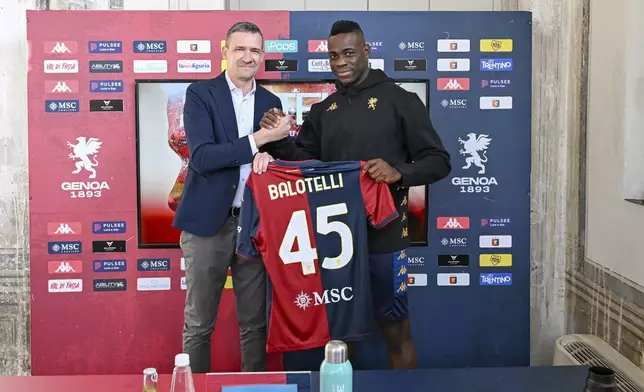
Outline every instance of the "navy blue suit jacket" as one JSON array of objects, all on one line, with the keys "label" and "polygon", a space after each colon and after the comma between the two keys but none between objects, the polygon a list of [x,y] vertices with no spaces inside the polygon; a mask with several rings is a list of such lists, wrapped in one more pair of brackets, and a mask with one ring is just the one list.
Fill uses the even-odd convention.
[{"label": "navy blue suit jacket", "polygon": [[[253,155],[248,137],[239,138],[235,113],[231,93],[223,72],[216,78],[193,83],[187,88],[183,118],[185,132],[190,155],[186,181],[173,223],[174,228],[199,236],[212,236],[219,230],[229,213],[238,186],[240,175],[240,165],[252,163]],[[259,123],[264,113],[274,107],[282,109],[281,99],[256,83],[253,128],[254,132],[260,129]]]}]

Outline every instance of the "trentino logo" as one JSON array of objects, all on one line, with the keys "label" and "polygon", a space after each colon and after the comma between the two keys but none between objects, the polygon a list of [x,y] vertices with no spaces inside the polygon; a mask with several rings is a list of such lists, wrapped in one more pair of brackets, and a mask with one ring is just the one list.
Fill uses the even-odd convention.
[{"label": "trentino logo", "polygon": [[294,53],[298,52],[298,40],[266,40],[265,43],[265,47],[264,49],[266,53]]},{"label": "trentino logo", "polygon": [[513,71],[513,60],[510,58],[495,58],[493,59],[480,59],[480,70],[485,72],[506,71]]},{"label": "trentino logo", "polygon": [[512,273],[480,273],[480,286],[507,286],[512,285]]},{"label": "trentino logo", "polygon": [[167,49],[166,41],[133,41],[133,53],[166,53]]}]

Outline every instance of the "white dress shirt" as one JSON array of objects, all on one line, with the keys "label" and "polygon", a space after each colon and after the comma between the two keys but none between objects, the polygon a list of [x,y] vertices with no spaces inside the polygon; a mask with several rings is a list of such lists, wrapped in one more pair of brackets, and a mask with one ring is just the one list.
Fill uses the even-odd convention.
[{"label": "white dress shirt", "polygon": [[[238,134],[240,138],[248,137],[253,156],[258,150],[253,135],[254,108],[256,87],[254,79],[252,90],[244,97],[242,90],[234,85],[232,81],[225,71],[225,77],[231,92],[232,99],[237,122]],[[245,184],[252,168],[252,163],[248,163],[240,166],[240,177],[233,203],[233,207],[241,207]]]}]

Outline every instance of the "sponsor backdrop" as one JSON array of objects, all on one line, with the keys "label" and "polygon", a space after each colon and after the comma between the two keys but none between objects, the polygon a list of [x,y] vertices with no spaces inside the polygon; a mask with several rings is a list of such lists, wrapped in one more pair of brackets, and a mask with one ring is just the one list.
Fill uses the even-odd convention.
[{"label": "sponsor backdrop", "polygon": [[[186,86],[175,82],[216,77],[225,66],[219,51],[227,28],[241,19],[257,22],[265,35],[266,60],[257,77],[265,82],[288,79],[296,90],[311,82],[316,93],[322,88],[316,81],[332,79],[326,54],[328,30],[336,19],[356,19],[363,27],[372,49],[371,68],[380,68],[407,88],[427,97],[428,112],[452,157],[453,170],[449,177],[416,197],[421,209],[429,205],[425,222],[428,244],[406,250],[412,328],[421,367],[510,366],[529,365],[529,226],[531,53],[531,14],[518,12],[160,12],[94,11],[69,13],[28,11],[29,71],[28,78],[30,209],[32,374],[138,373],[150,365],[165,373],[171,372],[173,356],[180,351],[184,293],[183,264],[169,220],[180,191],[186,153],[181,133],[181,91],[174,101],[168,85]],[[213,371],[239,371],[240,356],[231,281],[226,286],[213,339]],[[269,356],[269,369],[317,369],[320,362],[320,350]],[[385,344],[378,338],[361,345],[356,368],[387,368]],[[146,232],[144,208],[158,208],[158,221]],[[137,111],[155,117],[141,125],[137,144]],[[137,98],[136,87],[147,86],[149,99]],[[305,117],[308,102],[291,114]],[[273,84],[273,91],[283,93],[284,85]]]}]

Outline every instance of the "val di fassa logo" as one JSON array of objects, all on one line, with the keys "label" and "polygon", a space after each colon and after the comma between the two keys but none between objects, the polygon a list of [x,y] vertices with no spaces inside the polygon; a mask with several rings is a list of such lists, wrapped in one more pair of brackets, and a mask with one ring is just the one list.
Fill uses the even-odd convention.
[{"label": "val di fassa logo", "polygon": [[61,190],[68,192],[71,198],[97,198],[102,196],[104,191],[110,190],[109,182],[95,180],[97,176],[97,168],[99,164],[97,157],[102,144],[98,138],[77,137],[76,143],[67,142],[67,147],[73,150],[69,153],[68,158],[74,161],[75,169],[70,172],[75,175],[87,174],[88,181],[61,182]]},{"label": "val di fassa logo", "polygon": [[350,302],[353,298],[352,287],[344,287],[342,288],[337,288],[327,289],[320,293],[314,292],[310,294],[310,293],[301,292],[296,295],[294,302],[299,309],[306,310],[311,306],[315,306],[338,303],[339,302]]},{"label": "val di fassa logo", "polygon": [[44,60],[44,73],[78,73],[79,69],[79,65],[78,60]]},{"label": "val di fassa logo", "polygon": [[83,287],[82,284],[82,279],[58,279],[54,280],[48,280],[48,293],[73,292],[82,292]]},{"label": "val di fassa logo", "polygon": [[486,176],[486,164],[488,160],[486,153],[492,139],[484,134],[469,133],[464,141],[460,136],[457,141],[463,146],[459,151],[460,155],[465,156],[465,164],[461,169],[470,171],[477,170],[477,176],[464,176],[452,178],[452,185],[457,186],[460,193],[489,193],[492,187],[497,186],[498,182],[494,176]]}]

